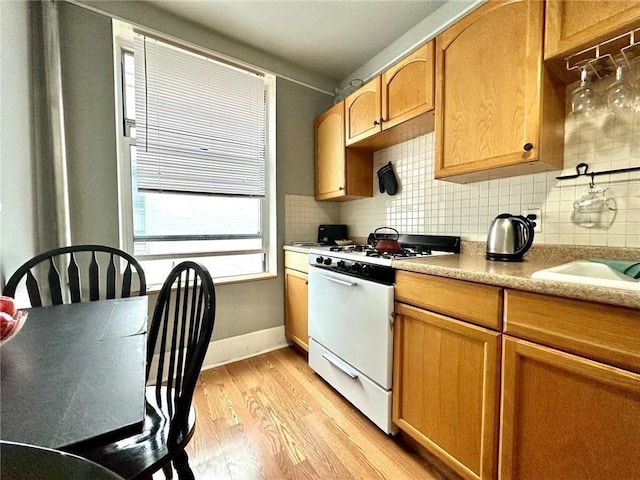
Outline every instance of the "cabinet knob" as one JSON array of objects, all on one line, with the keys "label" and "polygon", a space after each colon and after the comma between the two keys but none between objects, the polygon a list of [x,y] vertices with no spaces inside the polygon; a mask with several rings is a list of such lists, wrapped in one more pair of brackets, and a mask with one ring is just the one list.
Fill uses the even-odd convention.
[{"label": "cabinet knob", "polygon": [[341,191],[345,189],[343,188],[345,187],[341,186],[337,189]]},{"label": "cabinet knob", "polygon": [[380,122],[378,120],[374,120],[373,124],[376,125],[380,125]]},{"label": "cabinet knob", "polygon": [[525,143],[523,147],[524,151],[531,151],[533,148],[534,147],[532,143]]}]

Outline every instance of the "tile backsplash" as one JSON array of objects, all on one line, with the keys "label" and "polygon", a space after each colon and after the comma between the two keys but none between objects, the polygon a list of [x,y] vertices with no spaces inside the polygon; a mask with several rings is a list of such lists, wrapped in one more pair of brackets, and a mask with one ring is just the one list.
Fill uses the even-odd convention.
[{"label": "tile backsplash", "polygon": [[577,163],[588,162],[590,172],[640,166],[640,113],[621,115],[600,113],[585,120],[568,118],[566,122],[564,170],[472,183],[463,185],[433,179],[434,161],[434,137],[433,132],[374,153],[374,173],[386,163],[392,162],[399,185],[398,193],[393,197],[379,191],[375,173],[374,197],[341,203],[315,202],[312,197],[286,195],[286,241],[313,239],[318,223],[347,223],[351,237],[365,237],[377,227],[390,225],[402,233],[460,235],[464,240],[484,241],[493,218],[501,213],[522,214],[525,209],[538,208],[542,210],[541,231],[535,234],[534,243],[588,245],[640,248],[640,172],[597,176],[594,184],[606,189],[613,208],[601,217],[602,221],[591,228],[574,222],[574,202],[581,197],[590,180],[588,176],[570,180],[555,180],[558,175],[574,174]]},{"label": "tile backsplash", "polygon": [[317,240],[318,225],[323,224],[328,224],[339,223],[340,212],[338,203],[330,202],[316,202],[313,196],[293,195],[286,194],[285,199],[285,243],[290,244],[296,241],[303,241],[308,242]]}]

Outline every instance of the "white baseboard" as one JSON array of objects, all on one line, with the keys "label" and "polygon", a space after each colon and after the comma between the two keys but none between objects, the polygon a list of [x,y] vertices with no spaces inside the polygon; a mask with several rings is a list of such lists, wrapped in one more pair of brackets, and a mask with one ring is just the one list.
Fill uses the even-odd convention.
[{"label": "white baseboard", "polygon": [[[205,370],[244,359],[274,350],[288,346],[284,331],[284,326],[279,326],[229,338],[214,341],[210,343],[203,363],[202,370]],[[151,372],[156,371],[159,359],[159,354],[155,354],[152,360],[151,368]]]},{"label": "white baseboard", "polygon": [[213,368],[218,366],[237,361],[288,346],[284,331],[284,326],[279,326],[250,333],[211,342],[204,360],[202,370]]}]

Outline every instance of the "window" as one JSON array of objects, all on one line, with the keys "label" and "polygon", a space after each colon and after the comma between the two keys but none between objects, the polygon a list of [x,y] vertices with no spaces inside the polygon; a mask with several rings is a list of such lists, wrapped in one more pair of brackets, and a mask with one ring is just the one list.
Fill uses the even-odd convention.
[{"label": "window", "polygon": [[215,278],[257,275],[270,272],[270,256],[271,208],[273,159],[270,154],[273,122],[269,121],[274,103],[273,80],[270,76],[236,66],[139,34],[134,34],[134,48],[119,41],[121,77],[119,97],[121,117],[121,226],[123,247],[134,254],[145,269],[150,283],[161,283],[174,264],[186,259],[194,259],[206,265]]}]

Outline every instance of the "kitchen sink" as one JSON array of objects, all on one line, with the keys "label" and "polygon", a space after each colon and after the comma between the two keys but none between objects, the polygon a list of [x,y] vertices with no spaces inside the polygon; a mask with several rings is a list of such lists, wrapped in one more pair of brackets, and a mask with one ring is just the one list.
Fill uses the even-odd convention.
[{"label": "kitchen sink", "polygon": [[640,292],[640,279],[636,279],[618,272],[604,264],[592,262],[585,260],[577,260],[565,264],[534,272],[531,277],[537,279],[552,280],[600,287],[615,288],[636,291]]}]

